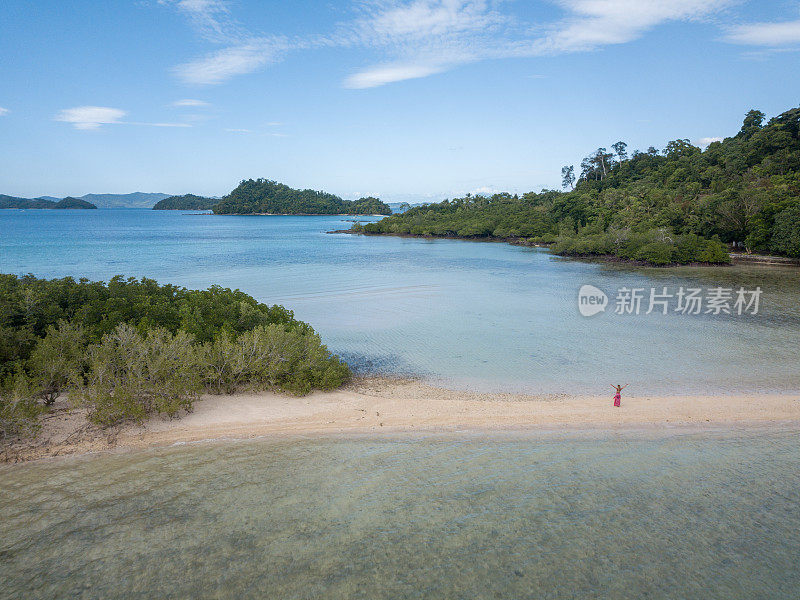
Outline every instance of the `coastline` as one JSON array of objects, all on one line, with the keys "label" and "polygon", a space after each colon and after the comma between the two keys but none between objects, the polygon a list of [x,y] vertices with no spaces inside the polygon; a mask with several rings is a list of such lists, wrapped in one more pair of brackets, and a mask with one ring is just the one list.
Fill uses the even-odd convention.
[{"label": "coastline", "polygon": [[[723,267],[741,264],[761,266],[777,266],[800,267],[800,259],[779,256],[730,252],[730,262],[724,263],[693,262],[689,263],[672,263],[661,265],[657,265],[644,261],[632,260],[618,257],[614,255],[586,254],[552,254],[562,258],[589,261],[618,263],[659,268],[667,268],[679,266],[702,266]],[[553,244],[547,243],[532,243],[525,238],[484,236],[466,237],[454,235],[439,235],[379,233],[370,233],[348,229],[326,231],[329,234],[341,234],[360,235],[376,237],[392,237],[411,238],[431,240],[453,240],[473,242],[500,243],[525,247],[548,248]]]},{"label": "coastline", "polygon": [[332,213],[220,213],[212,212],[211,214],[215,216],[328,216],[351,217],[386,217],[391,215],[376,214]]},{"label": "coastline", "polygon": [[115,450],[132,450],[214,440],[254,438],[268,436],[367,435],[379,437],[396,434],[423,433],[462,433],[535,432],[569,434],[589,431],[616,434],[639,431],[663,434],[715,431],[725,428],[748,432],[774,427],[800,429],[800,394],[761,394],[662,396],[624,396],[621,409],[612,407],[611,396],[488,394],[437,388],[418,381],[375,377],[359,379],[339,390],[296,397],[267,392],[226,396],[205,396],[195,404],[193,412],[176,419],[154,417],[139,425],[133,423],[102,429],[87,422],[84,410],[70,410],[67,399],[60,399],[43,421],[42,429],[35,439],[0,446],[0,464]]}]

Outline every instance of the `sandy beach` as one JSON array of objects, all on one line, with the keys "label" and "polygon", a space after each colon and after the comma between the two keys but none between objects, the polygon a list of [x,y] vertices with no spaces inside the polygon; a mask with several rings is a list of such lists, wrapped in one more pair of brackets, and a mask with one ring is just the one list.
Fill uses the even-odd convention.
[{"label": "sandy beach", "polygon": [[89,424],[83,410],[70,408],[65,398],[43,420],[42,430],[35,440],[5,446],[0,454],[2,462],[17,462],[42,458],[128,448],[144,448],[210,440],[249,438],[274,435],[365,434],[381,435],[405,432],[433,432],[538,430],[551,432],[608,431],[634,431],[675,432],[732,427],[743,429],[769,426],[800,427],[800,394],[752,394],[709,396],[650,396],[624,395],[621,408],[612,407],[612,396],[485,394],[437,388],[412,380],[370,378],[357,380],[339,391],[314,393],[303,398],[272,393],[240,394],[229,396],[205,396],[195,404],[194,412],[175,419],[155,417],[140,425],[133,423],[106,429]]}]

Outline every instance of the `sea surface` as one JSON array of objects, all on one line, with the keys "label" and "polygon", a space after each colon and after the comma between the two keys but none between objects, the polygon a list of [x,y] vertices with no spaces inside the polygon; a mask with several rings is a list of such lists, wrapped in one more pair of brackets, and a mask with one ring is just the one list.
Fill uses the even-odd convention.
[{"label": "sea surface", "polygon": [[207,444],[0,467],[0,599],[98,598],[291,599],[570,599],[691,598],[736,600],[797,599],[800,588],[800,453],[795,431],[656,437],[624,436],[570,439],[512,435],[460,435],[264,440]]},{"label": "sea surface", "polygon": [[[390,599],[568,599],[615,598],[795,599],[800,589],[800,448],[797,431],[776,426],[760,429],[576,432],[409,434],[232,440],[0,466],[0,598]],[[800,390],[797,350],[800,339],[800,270],[756,267],[655,269],[566,260],[538,250],[500,244],[327,234],[350,225],[343,217],[221,217],[141,210],[91,211],[0,211],[0,272],[103,279],[119,274],[202,288],[215,284],[244,290],[264,302],[284,304],[317,329],[330,347],[361,372],[417,375],[439,385],[495,391],[607,393],[612,382],[629,383],[631,394]],[[615,314],[615,296],[622,287],[656,291],[711,287],[763,289],[758,314],[645,314]],[[578,310],[578,290],[588,283],[609,294],[610,308],[586,318]]]},{"label": "sea surface", "polygon": [[[328,346],[361,372],[422,376],[434,384],[485,391],[518,391],[534,393],[607,393],[611,383],[631,383],[628,392],[642,394],[800,391],[800,269],[768,267],[692,267],[657,269],[568,260],[550,255],[547,251],[493,243],[326,234],[350,226],[351,217],[219,216],[153,210],[31,211],[0,210],[0,272],[51,277],[71,276],[105,280],[118,274],[201,288],[215,284],[243,290],[263,302],[283,304],[318,330]],[[660,292],[675,293],[681,288],[762,289],[758,314],[680,314],[672,297],[666,316],[659,305],[648,315],[650,289]],[[609,309],[592,317],[580,316],[577,295],[583,284],[593,285],[609,295]],[[622,287],[644,290],[640,314],[615,314],[615,298]]]}]

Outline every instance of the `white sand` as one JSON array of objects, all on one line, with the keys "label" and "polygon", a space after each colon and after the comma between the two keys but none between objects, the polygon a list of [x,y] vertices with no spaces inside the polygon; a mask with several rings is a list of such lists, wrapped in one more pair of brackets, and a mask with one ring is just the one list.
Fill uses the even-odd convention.
[{"label": "white sand", "polygon": [[57,410],[46,418],[42,432],[35,442],[6,448],[0,460],[14,461],[124,447],[138,448],[224,438],[247,438],[269,435],[364,433],[381,434],[401,432],[430,431],[544,429],[569,431],[579,429],[622,430],[637,428],[677,429],[688,426],[697,429],[731,426],[742,428],[770,425],[800,426],[800,394],[750,394],[715,396],[640,396],[623,394],[622,407],[612,406],[612,393],[602,397],[561,395],[533,396],[510,394],[482,394],[436,388],[417,382],[372,378],[358,381],[344,389],[332,392],[318,392],[301,398],[270,393],[206,396],[196,403],[193,412],[178,419],[152,418],[141,426],[132,424],[105,430],[88,425],[82,411]]}]

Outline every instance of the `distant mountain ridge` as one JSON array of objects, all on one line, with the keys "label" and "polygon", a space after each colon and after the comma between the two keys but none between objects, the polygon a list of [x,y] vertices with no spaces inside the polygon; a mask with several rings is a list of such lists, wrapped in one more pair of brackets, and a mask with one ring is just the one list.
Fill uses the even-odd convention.
[{"label": "distant mountain ridge", "polygon": [[126,194],[87,194],[79,198],[97,205],[100,208],[152,208],[157,202],[171,196],[170,194],[160,193],[133,192]]},{"label": "distant mountain ridge", "polygon": [[[126,194],[88,194],[78,197],[68,197],[88,202],[98,208],[152,208],[157,202],[171,196],[171,194],[157,193],[134,192]],[[62,198],[50,196],[42,196],[34,198],[23,198],[0,194],[0,199],[4,204],[18,202],[36,203],[42,201],[49,202],[60,202]],[[20,206],[4,206],[0,203],[0,208],[17,208]],[[39,208],[48,208],[45,204]]]},{"label": "distant mountain ridge", "polygon": [[95,205],[82,199],[72,197],[68,197],[56,201],[44,198],[29,199],[4,195],[0,195],[0,209],[98,209]]}]

